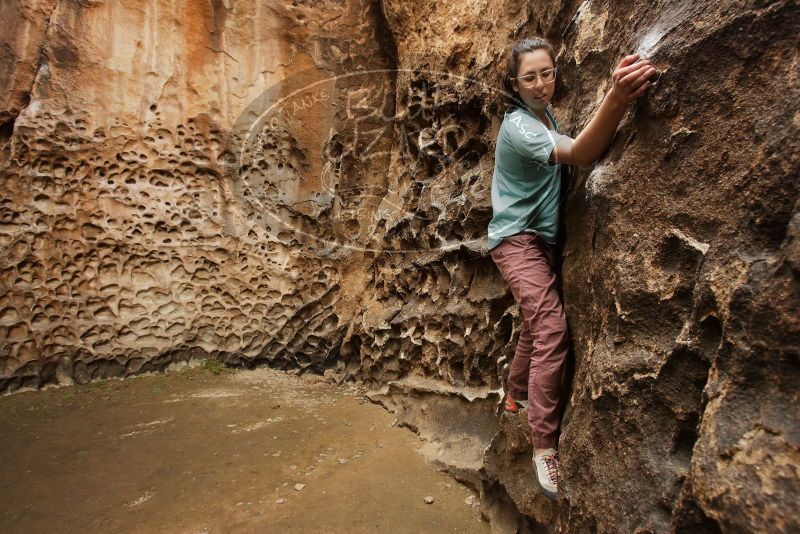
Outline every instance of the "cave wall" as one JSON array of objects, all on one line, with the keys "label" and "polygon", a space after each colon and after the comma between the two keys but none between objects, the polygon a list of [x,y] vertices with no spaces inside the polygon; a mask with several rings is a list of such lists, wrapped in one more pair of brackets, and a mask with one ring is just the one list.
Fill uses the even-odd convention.
[{"label": "cave wall", "polygon": [[[669,529],[686,532],[793,531],[800,523],[791,503],[798,497],[800,460],[797,408],[799,337],[796,238],[798,198],[797,103],[797,51],[800,10],[792,2],[691,4],[665,3],[636,21],[641,30],[631,35],[611,29],[607,38],[625,48],[580,54],[583,21],[592,17],[592,7],[565,33],[566,60],[578,87],[591,86],[591,73],[608,69],[602,55],[636,49],[648,54],[663,71],[659,81],[628,115],[607,155],[581,182],[569,200],[564,268],[565,298],[576,350],[575,385],[563,428],[565,493],[576,510],[596,510],[588,517],[560,523],[591,526],[600,530]],[[577,93],[569,106],[575,125],[585,104]],[[634,504],[609,516],[599,511],[620,501]],[[622,4],[607,12],[608,21],[617,19]]]},{"label": "cave wall", "polygon": [[[2,203],[0,207],[0,384],[5,391],[136,373],[199,357],[331,372],[336,380],[356,379],[375,388],[374,398],[430,442],[424,454],[481,490],[486,513],[502,530],[572,532],[721,532],[798,530],[799,426],[796,421],[799,366],[797,149],[798,7],[793,1],[712,3],[612,1],[420,3],[386,0],[379,2],[150,2],[135,4],[60,1],[5,3],[3,16],[14,23],[2,38],[0,62],[9,69],[0,112]],[[531,478],[525,416],[495,413],[521,324],[517,306],[485,251],[494,142],[504,109],[497,93],[505,44],[527,34],[545,34],[557,46],[559,74],[555,111],[562,131],[576,137],[603,99],[615,64],[632,50],[649,56],[661,72],[656,84],[628,111],[608,152],[592,167],[574,171],[564,206],[563,287],[573,346],[560,448],[562,463],[561,500],[552,504],[537,493]]]},{"label": "cave wall", "polygon": [[[48,2],[4,2],[1,62],[12,75],[3,79],[0,232],[0,391],[154,371],[193,358],[212,357],[231,362],[272,362],[278,366],[322,368],[326,359],[334,358],[363,282],[357,270],[342,270],[343,262],[358,266],[364,253],[355,248],[344,250],[330,244],[343,234],[355,244],[360,236],[358,206],[337,191],[340,175],[358,174],[360,183],[383,188],[387,158],[371,160],[370,167],[342,156],[348,125],[341,102],[358,88],[334,76],[357,69],[385,69],[394,63],[378,5],[365,1],[295,2],[117,2],[56,0]],[[287,94],[299,92],[289,108],[271,111]],[[281,118],[264,128],[264,117]],[[333,139],[340,150],[327,149]]]}]

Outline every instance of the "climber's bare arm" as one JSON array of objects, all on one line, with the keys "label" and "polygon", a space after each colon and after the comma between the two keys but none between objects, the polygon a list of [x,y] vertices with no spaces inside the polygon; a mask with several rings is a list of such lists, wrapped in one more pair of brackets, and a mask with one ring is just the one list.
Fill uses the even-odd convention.
[{"label": "climber's bare arm", "polygon": [[556,163],[562,163],[585,167],[591,166],[603,153],[608,147],[630,103],[643,94],[650,84],[649,78],[655,74],[656,70],[648,60],[637,61],[638,53],[626,57],[620,62],[612,75],[613,85],[606,94],[598,110],[590,122],[575,139],[564,138],[554,147],[551,157]]}]

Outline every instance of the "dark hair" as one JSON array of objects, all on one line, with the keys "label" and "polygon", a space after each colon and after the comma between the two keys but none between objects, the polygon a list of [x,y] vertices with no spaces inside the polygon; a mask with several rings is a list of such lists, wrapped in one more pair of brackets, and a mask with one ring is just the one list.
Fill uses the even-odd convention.
[{"label": "dark hair", "polygon": [[518,40],[509,47],[506,58],[506,70],[503,76],[502,83],[506,104],[516,106],[524,106],[524,104],[518,95],[514,92],[511,79],[517,76],[521,56],[525,53],[540,49],[544,49],[550,57],[554,66],[556,62],[552,44],[546,39],[542,37],[532,37]]}]

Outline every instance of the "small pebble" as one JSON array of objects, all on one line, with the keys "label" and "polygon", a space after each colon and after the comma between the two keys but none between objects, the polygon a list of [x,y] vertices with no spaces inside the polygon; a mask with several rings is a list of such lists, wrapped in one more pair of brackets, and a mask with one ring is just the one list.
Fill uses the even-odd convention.
[{"label": "small pebble", "polygon": [[307,484],[298,483],[294,485],[294,489],[298,491],[302,490],[306,485]]},{"label": "small pebble", "polygon": [[348,460],[343,458],[339,458],[338,461],[340,464],[344,464],[348,463]]},{"label": "small pebble", "polygon": [[427,496],[424,498],[424,502],[428,504],[432,504],[434,502],[434,498],[431,496]]},{"label": "small pebble", "polygon": [[276,504],[283,504],[285,503],[285,499],[281,498],[275,501]]}]

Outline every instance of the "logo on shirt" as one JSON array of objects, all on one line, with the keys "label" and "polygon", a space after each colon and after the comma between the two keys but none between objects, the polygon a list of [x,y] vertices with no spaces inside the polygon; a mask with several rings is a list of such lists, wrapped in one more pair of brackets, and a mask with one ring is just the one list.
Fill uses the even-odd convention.
[{"label": "logo on shirt", "polygon": [[530,125],[522,122],[522,118],[520,116],[516,116],[508,121],[515,125],[518,129],[518,131],[528,139],[541,135],[541,132],[536,132],[530,131],[526,128]]}]

